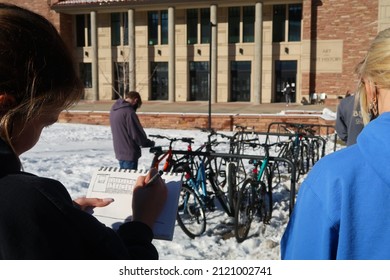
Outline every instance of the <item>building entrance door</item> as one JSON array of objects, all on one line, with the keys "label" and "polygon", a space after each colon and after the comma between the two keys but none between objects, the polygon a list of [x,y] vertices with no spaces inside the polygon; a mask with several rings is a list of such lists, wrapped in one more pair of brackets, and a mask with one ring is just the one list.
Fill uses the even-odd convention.
[{"label": "building entrance door", "polygon": [[275,79],[274,95],[273,102],[285,102],[285,98],[284,91],[288,83],[291,88],[291,102],[294,103],[296,102],[296,87],[297,65],[297,60],[287,61],[275,60],[275,71],[274,75]]},{"label": "building entrance door", "polygon": [[208,62],[190,62],[189,66],[190,68],[190,101],[207,101],[209,98],[209,84],[208,80],[209,72]]},{"label": "building entrance door", "polygon": [[168,100],[168,63],[166,62],[151,62],[151,100]]},{"label": "building entrance door", "polygon": [[231,61],[231,70],[230,74],[231,78],[231,88],[230,86],[231,96],[230,101],[234,102],[239,101],[250,101],[251,87],[251,61]]}]

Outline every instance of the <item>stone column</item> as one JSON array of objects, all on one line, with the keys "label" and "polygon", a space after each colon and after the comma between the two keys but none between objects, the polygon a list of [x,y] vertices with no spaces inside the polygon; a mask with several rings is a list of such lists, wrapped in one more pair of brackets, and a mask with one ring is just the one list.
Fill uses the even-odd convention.
[{"label": "stone column", "polygon": [[211,103],[216,103],[217,101],[217,43],[218,45],[217,36],[217,5],[211,5],[210,8],[210,19],[211,31],[210,36],[211,34],[210,49],[210,77],[211,97]]},{"label": "stone column", "polygon": [[175,10],[173,7],[169,7],[168,10],[168,33],[169,51],[168,72],[168,101],[171,102],[175,102],[175,88],[176,84],[175,79],[176,74],[175,67],[175,63],[176,59],[175,54],[175,47],[176,49],[175,42]]},{"label": "stone column", "polygon": [[92,80],[93,96],[95,101],[99,100],[99,96],[98,69],[98,49],[97,30],[96,17],[96,13],[95,11],[91,11],[90,15],[91,25],[91,43],[93,55],[92,53]]},{"label": "stone column", "polygon": [[129,89],[130,91],[134,91],[136,90],[135,81],[135,68],[136,64],[135,43],[135,24],[134,11],[135,10],[132,9],[128,10],[128,31],[129,51]]},{"label": "stone column", "polygon": [[255,65],[254,72],[254,92],[253,99],[252,103],[257,104],[262,104],[262,49],[263,41],[262,37],[263,35],[262,20],[263,22],[262,12],[263,2],[257,2],[255,6],[255,50],[254,61]]}]

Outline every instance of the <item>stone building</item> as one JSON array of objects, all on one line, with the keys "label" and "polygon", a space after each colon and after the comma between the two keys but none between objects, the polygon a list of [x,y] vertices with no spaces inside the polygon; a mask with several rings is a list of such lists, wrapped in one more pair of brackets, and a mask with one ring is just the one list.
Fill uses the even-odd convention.
[{"label": "stone building", "polygon": [[25,6],[49,18],[56,26],[76,57],[77,65],[86,88],[85,100],[110,100],[118,98],[125,90],[138,90],[145,100],[190,101],[232,102],[270,103],[283,101],[283,90],[288,83],[293,89],[293,102],[314,102],[313,96],[326,98],[323,102],[332,103],[349,91],[354,91],[357,78],[354,74],[354,67],[363,59],[369,43],[379,31],[389,26],[389,0],[235,0],[194,1],[174,0],[32,0],[28,3],[20,0],[6,1]]}]

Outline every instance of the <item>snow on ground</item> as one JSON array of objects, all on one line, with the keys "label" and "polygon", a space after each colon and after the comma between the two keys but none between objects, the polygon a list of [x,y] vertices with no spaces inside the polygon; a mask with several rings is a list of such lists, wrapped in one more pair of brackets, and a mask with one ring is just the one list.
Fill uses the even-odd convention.
[{"label": "snow on ground", "polygon": [[[101,126],[57,123],[43,130],[41,138],[35,147],[21,156],[22,163],[25,171],[59,180],[63,183],[73,198],[85,195],[91,178],[91,174],[94,169],[102,166],[119,167],[113,152],[111,132],[109,126]],[[288,201],[290,182],[286,176],[285,181],[281,181],[275,189],[274,199],[276,203],[270,225],[264,225],[259,222],[252,223],[248,239],[241,243],[237,243],[232,231],[233,220],[222,211],[218,209],[208,215],[206,232],[202,236],[192,240],[176,225],[173,241],[154,240],[153,242],[159,251],[160,259],[216,259],[222,259],[227,260],[232,259],[252,259],[275,260],[280,258],[279,243],[289,218]],[[145,129],[147,134],[159,134],[171,137],[195,137],[194,148],[207,141],[206,133],[193,130],[179,130]],[[143,155],[139,162],[139,168],[145,170],[149,169],[153,154],[149,153],[149,149],[142,149]],[[163,145],[165,140],[156,140],[156,145]]]}]

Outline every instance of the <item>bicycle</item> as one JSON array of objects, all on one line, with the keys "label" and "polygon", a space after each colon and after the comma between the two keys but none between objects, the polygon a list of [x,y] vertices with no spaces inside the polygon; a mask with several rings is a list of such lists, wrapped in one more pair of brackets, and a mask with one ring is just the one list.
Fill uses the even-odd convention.
[{"label": "bicycle", "polygon": [[264,147],[265,154],[262,159],[250,159],[249,162],[253,166],[250,177],[246,179],[242,185],[238,194],[234,223],[234,229],[237,242],[241,243],[247,238],[251,225],[254,216],[258,216],[261,221],[265,224],[268,224],[272,216],[273,207],[272,190],[272,182],[274,169],[273,168],[270,159],[269,151],[270,147],[278,144],[279,143],[266,144],[254,143],[250,144],[253,145]]},{"label": "bicycle", "polygon": [[[312,166],[319,160],[320,156],[320,147],[325,147],[325,140],[321,137],[317,135],[315,130],[313,129],[313,125],[303,124],[287,123],[286,126],[282,126],[286,131],[294,135],[293,139],[294,139],[292,146],[290,146],[290,151],[286,150],[288,151],[283,156],[292,160],[296,164],[297,172],[297,181],[300,175],[305,174],[309,171]],[[321,158],[324,154],[324,150],[321,156]]]},{"label": "bicycle", "polygon": [[[187,150],[192,150],[191,146],[194,142],[194,138],[185,137],[181,138],[171,138],[166,136],[160,135],[149,135],[149,137],[160,139],[165,139],[169,141],[168,149],[164,152],[161,146],[156,146],[149,149],[149,153],[150,152],[154,154],[151,165],[152,168],[156,168],[165,172],[172,171],[178,172],[183,170],[182,166],[188,160],[185,156],[180,158],[175,155],[177,155],[173,150],[173,143],[180,141],[188,144],[187,146]],[[166,159],[161,168],[159,168],[164,159]]]},{"label": "bicycle", "polygon": [[229,216],[234,216],[234,211],[231,207],[231,203],[228,197],[222,189],[226,182],[223,185],[218,179],[222,161],[218,158],[212,155],[213,151],[212,147],[221,144],[215,140],[211,141],[211,137],[217,135],[212,131],[208,136],[208,142],[203,145],[195,151],[185,153],[193,162],[194,166],[196,166],[195,173],[190,170],[189,166],[185,165],[182,180],[183,186],[180,196],[177,217],[178,224],[182,229],[190,238],[194,238],[203,234],[206,229],[206,211],[215,211],[216,207],[214,201],[216,197],[224,211]]}]

